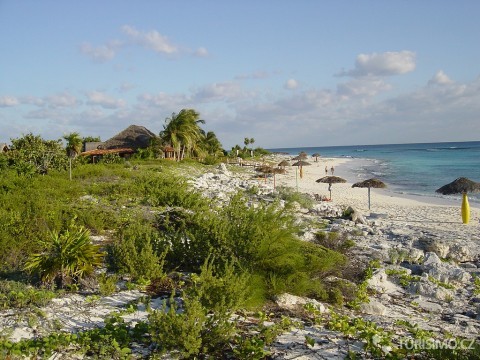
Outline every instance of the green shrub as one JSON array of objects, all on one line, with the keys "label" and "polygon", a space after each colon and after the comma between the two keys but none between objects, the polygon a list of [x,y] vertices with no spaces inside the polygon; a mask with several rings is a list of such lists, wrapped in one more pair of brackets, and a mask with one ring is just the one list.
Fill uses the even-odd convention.
[{"label": "green shrub", "polygon": [[131,275],[134,280],[142,278],[145,279],[153,279],[162,277],[164,274],[163,269],[166,252],[160,252],[161,249],[154,250],[154,246],[159,242],[159,235],[152,226],[147,223],[141,222],[132,222],[119,229],[117,233],[117,239],[113,244],[108,247],[108,258],[109,268],[118,273]]},{"label": "green shrub", "polygon": [[156,344],[159,352],[163,353],[167,351],[175,351],[179,352],[182,358],[188,358],[199,354],[201,350],[202,342],[201,332],[205,325],[207,317],[205,310],[198,299],[194,299],[184,298],[183,312],[179,314],[175,300],[172,295],[169,304],[169,310],[165,311],[162,309],[153,311],[148,317],[152,339]]},{"label": "green shrub", "polygon": [[281,186],[276,188],[279,198],[285,201],[287,207],[291,208],[295,204],[293,203],[298,203],[301,207],[309,209],[313,207],[315,201],[311,197],[306,194],[302,193],[296,191],[292,188]]},{"label": "green shrub", "polygon": [[179,351],[182,357],[190,357],[203,353],[222,355],[229,341],[233,339],[236,330],[235,323],[231,321],[231,316],[243,303],[247,296],[247,286],[248,276],[241,274],[237,274],[234,264],[227,264],[223,266],[214,265],[214,260],[207,259],[202,266],[200,275],[192,275],[193,285],[183,293],[183,312],[179,312],[175,300],[172,295],[169,303],[170,309],[166,312],[162,310],[154,311],[149,318],[151,335],[161,352],[174,350]]},{"label": "green shrub", "polygon": [[117,154],[106,154],[104,155],[103,155],[100,161],[100,163],[105,164],[123,164],[125,160],[122,158]]},{"label": "green shrub", "polygon": [[55,292],[45,289],[36,289],[31,286],[18,282],[12,281],[0,280],[0,309],[21,308],[35,306],[41,307],[47,305],[51,299],[55,298]]},{"label": "green shrub", "polygon": [[55,282],[59,288],[63,288],[68,282],[76,282],[80,279],[93,273],[94,268],[98,266],[102,263],[103,256],[98,245],[92,244],[88,230],[77,226],[72,222],[67,228],[60,232],[51,232],[50,235],[46,240],[40,241],[41,252],[30,255],[25,267],[26,270],[38,275],[43,282],[47,283],[51,283]]},{"label": "green shrub", "polygon": [[234,196],[229,204],[215,213],[208,212],[194,212],[175,209],[157,218],[157,227],[162,233],[163,239],[159,240],[170,248],[167,258],[167,266],[179,265],[182,270],[198,271],[207,258],[213,256],[216,264],[223,264],[229,259],[235,260],[241,267],[251,274],[261,276],[264,284],[255,294],[273,295],[288,289],[298,295],[310,295],[324,298],[326,294],[321,283],[321,277],[338,271],[345,262],[345,258],[339,253],[318,245],[304,242],[297,237],[298,227],[295,223],[295,219],[287,210],[278,208],[277,204],[262,205],[257,208],[249,207],[241,194]]},{"label": "green shrub", "polygon": [[103,273],[99,275],[98,274],[97,278],[99,286],[99,291],[100,295],[104,296],[108,296],[116,292],[117,289],[116,284],[119,278],[115,275],[108,275],[107,273]]},{"label": "green shrub", "polygon": [[353,240],[349,239],[347,233],[329,232],[319,232],[315,234],[315,242],[327,248],[341,253],[345,253],[354,246],[355,246],[355,242]]}]

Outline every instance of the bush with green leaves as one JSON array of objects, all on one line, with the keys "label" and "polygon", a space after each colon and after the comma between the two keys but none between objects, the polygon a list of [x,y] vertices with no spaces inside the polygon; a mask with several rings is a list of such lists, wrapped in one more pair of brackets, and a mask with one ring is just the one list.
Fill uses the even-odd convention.
[{"label": "bush with green leaves", "polygon": [[157,218],[157,226],[163,237],[160,241],[170,248],[166,258],[168,266],[177,265],[183,270],[198,271],[200,267],[209,256],[213,256],[216,263],[223,263],[229,259],[236,261],[241,267],[254,276],[257,293],[273,295],[287,290],[298,295],[311,295],[318,298],[326,297],[321,282],[322,277],[335,272],[346,261],[342,254],[318,245],[301,241],[297,235],[299,229],[295,221],[295,217],[277,204],[262,204],[256,208],[248,206],[246,198],[239,194],[234,196],[228,205],[213,212],[188,211],[176,209],[163,214]]},{"label": "bush with green leaves", "polygon": [[21,308],[33,306],[39,306],[37,307],[45,306],[49,301],[55,297],[55,292],[47,289],[37,289],[29,285],[24,284],[20,282],[4,280],[0,280],[0,309]]},{"label": "bush with green leaves", "polygon": [[159,241],[159,234],[151,225],[145,222],[133,222],[125,224],[118,230],[115,242],[108,247],[108,260],[110,269],[121,274],[129,274],[134,280],[139,279],[152,279],[164,277],[163,267],[166,253],[160,249],[156,248],[156,245]]},{"label": "bush with green leaves", "polygon": [[59,288],[63,288],[68,283],[77,283],[79,279],[91,275],[96,267],[102,264],[103,256],[99,246],[92,243],[89,231],[83,227],[75,225],[73,220],[69,226],[60,232],[51,232],[49,238],[40,240],[41,251],[30,256],[25,265],[25,269],[38,276],[45,283],[55,283]]},{"label": "bush with green leaves", "polygon": [[346,233],[332,232],[319,232],[315,234],[315,242],[325,247],[342,253],[346,253],[355,245],[354,241],[350,239]]},{"label": "bush with green leaves", "polygon": [[30,133],[20,138],[11,139],[12,145],[11,150],[7,152],[10,166],[16,169],[19,174],[23,175],[46,174],[51,170],[66,170],[68,165],[68,160],[61,140],[44,140],[41,136]]},{"label": "bush with green leaves", "polygon": [[216,355],[220,356],[227,349],[227,345],[233,338],[236,331],[236,324],[231,319],[232,314],[242,305],[247,296],[247,285],[248,277],[243,274],[237,274],[237,270],[233,264],[226,264],[222,266],[215,265],[213,260],[207,259],[201,268],[200,274],[192,276],[192,286],[183,293],[183,298],[182,312],[178,307],[176,300],[172,295],[168,304],[169,310],[161,309],[153,312],[149,317],[150,332],[159,352],[173,351],[179,352],[181,357],[186,358],[202,354]]},{"label": "bush with green leaves", "polygon": [[111,154],[106,154],[102,156],[101,160],[99,161],[100,163],[108,165],[109,164],[122,164],[126,161],[124,159],[117,154],[113,153],[109,153]]},{"label": "bush with green leaves", "polygon": [[301,207],[309,209],[313,207],[315,201],[311,197],[306,194],[296,191],[292,188],[283,186],[276,187],[278,193],[278,197],[286,202],[286,207],[292,207],[297,202]]}]

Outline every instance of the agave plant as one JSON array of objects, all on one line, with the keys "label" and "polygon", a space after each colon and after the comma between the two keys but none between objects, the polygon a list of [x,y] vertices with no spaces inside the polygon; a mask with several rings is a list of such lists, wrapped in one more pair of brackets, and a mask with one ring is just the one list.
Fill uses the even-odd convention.
[{"label": "agave plant", "polygon": [[101,265],[104,254],[101,251],[99,246],[92,243],[90,237],[89,231],[82,227],[78,227],[74,225],[70,225],[67,229],[62,232],[51,232],[48,239],[40,242],[43,251],[31,255],[27,261],[25,267],[26,270],[39,275],[41,280],[46,283],[50,283],[55,282],[58,287],[62,288],[66,285],[67,281],[77,281],[82,278],[93,273],[94,268]]}]

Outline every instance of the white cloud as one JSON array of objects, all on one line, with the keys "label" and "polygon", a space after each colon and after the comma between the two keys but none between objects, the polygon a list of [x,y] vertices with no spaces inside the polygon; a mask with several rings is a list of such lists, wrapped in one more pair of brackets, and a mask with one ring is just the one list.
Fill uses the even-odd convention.
[{"label": "white cloud", "polygon": [[429,85],[444,85],[453,83],[453,81],[441,70],[440,69],[429,81]]},{"label": "white cloud", "polygon": [[356,78],[349,82],[343,83],[337,85],[337,93],[341,96],[348,97],[346,98],[355,97],[361,97],[363,96],[372,97],[376,95],[381,92],[386,91],[391,89],[391,85],[388,84],[381,79],[376,77],[363,77],[361,78]]},{"label": "white cloud", "polygon": [[117,99],[102,92],[98,91],[91,91],[86,94],[87,100],[87,105],[97,105],[107,109],[116,109],[124,107],[126,105],[125,101],[121,99]]},{"label": "white cloud", "polygon": [[128,92],[136,87],[135,85],[127,82],[123,82],[118,89],[119,91],[123,93]]},{"label": "white cloud", "polygon": [[48,106],[52,108],[69,107],[74,107],[78,105],[79,103],[76,97],[66,92],[63,92],[63,93],[52,95],[45,97],[45,102]]},{"label": "white cloud", "polygon": [[289,79],[285,84],[284,88],[291,90],[297,89],[299,85],[297,80],[293,79]]},{"label": "white cloud", "polygon": [[411,51],[402,51],[398,52],[390,52],[366,54],[359,54],[356,59],[354,70],[344,71],[339,74],[342,76],[351,76],[355,77],[368,76],[389,76],[403,74],[413,71],[416,66],[416,54]]},{"label": "white cloud", "polygon": [[235,76],[235,79],[238,80],[248,80],[255,79],[253,80],[261,79],[265,79],[269,78],[270,74],[264,71],[259,71],[249,74],[244,74]]},{"label": "white cloud", "polygon": [[199,57],[208,57],[209,55],[209,53],[207,49],[203,47],[198,48],[195,52],[195,55]]},{"label": "white cloud", "polygon": [[89,57],[96,62],[102,63],[111,60],[117,55],[118,51],[127,46],[132,45],[136,45],[153,51],[157,53],[170,56],[182,54],[192,55],[198,57],[208,57],[210,52],[204,47],[200,47],[195,50],[182,47],[173,43],[167,36],[163,35],[156,30],[146,31],[141,31],[130,25],[122,25],[121,31],[127,39],[119,40],[112,40],[103,45],[95,46],[86,41],[80,45],[80,52]]},{"label": "white cloud", "polygon": [[169,54],[169,55],[174,54],[179,52],[179,48],[175,44],[171,43],[167,37],[154,30],[147,32],[142,32],[138,30],[134,27],[129,25],[124,25],[122,28],[123,33],[124,33],[130,38],[133,43],[143,46],[152,50],[158,53]]},{"label": "white cloud", "polygon": [[85,55],[89,57],[96,62],[105,62],[114,58],[116,54],[118,48],[120,48],[122,44],[118,41],[112,41],[107,44],[98,46],[96,47],[87,42],[83,43],[80,47],[80,51]]},{"label": "white cloud", "polygon": [[17,105],[20,103],[18,99],[19,98],[17,98],[13,96],[8,96],[1,96],[0,99],[0,107],[12,107]]},{"label": "white cloud", "polygon": [[212,102],[225,100],[226,101],[238,100],[244,96],[244,94],[239,84],[234,82],[225,82],[223,83],[214,83],[200,88],[196,90],[192,96],[192,100],[200,102]]},{"label": "white cloud", "polygon": [[[100,135],[105,140],[132,123],[145,126],[154,132],[160,130],[165,118],[183,108],[195,108],[207,122],[206,129],[215,131],[226,147],[242,142],[245,136],[254,137],[258,145],[263,147],[298,146],[319,146],[357,144],[470,140],[479,133],[478,116],[480,112],[480,78],[464,84],[446,80],[447,76],[442,73],[433,77],[442,86],[432,86],[430,82],[410,92],[403,92],[400,96],[392,94],[387,98],[383,94],[391,88],[382,78],[371,76],[355,78],[338,85],[336,89],[310,89],[306,91],[282,92],[283,96],[279,97],[267,92],[250,93],[242,86],[243,82],[222,82],[205,85],[185,93],[146,93],[138,96],[133,106],[122,105],[122,101],[99,91],[88,93],[83,105],[69,93],[63,93],[39,99],[31,96],[29,104],[43,103],[42,108],[24,115],[22,119],[37,119],[31,124],[41,124],[50,133],[57,129],[62,129],[57,135],[76,127],[81,134]],[[17,112],[16,108],[3,110],[3,120],[8,112]],[[23,97],[17,97],[20,103],[28,103]]]},{"label": "white cloud", "polygon": [[138,110],[142,110],[143,111],[151,107],[161,107],[169,109],[173,107],[174,109],[179,108],[185,107],[186,104],[190,102],[187,96],[183,94],[170,94],[163,92],[156,94],[152,94],[146,93],[138,96],[137,98],[138,102],[136,106]]},{"label": "white cloud", "polygon": [[21,104],[33,105],[38,106],[44,106],[45,104],[45,100],[34,96],[21,96],[20,99]]}]

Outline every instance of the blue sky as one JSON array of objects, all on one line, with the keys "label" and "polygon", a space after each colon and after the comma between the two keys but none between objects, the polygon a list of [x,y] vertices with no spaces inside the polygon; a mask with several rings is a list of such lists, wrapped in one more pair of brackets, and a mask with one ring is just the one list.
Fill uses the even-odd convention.
[{"label": "blue sky", "polygon": [[91,0],[73,1],[32,1],[0,0],[0,143],[30,132],[53,140],[76,130],[83,136],[100,136],[104,141],[132,124],[142,125],[156,133],[161,132],[166,117],[185,108],[195,108],[206,122],[205,129],[215,131],[226,148],[243,143],[244,137],[255,137],[256,145],[268,148],[285,147],[480,140],[480,1],[405,0],[373,1],[301,1],[152,1]]}]

